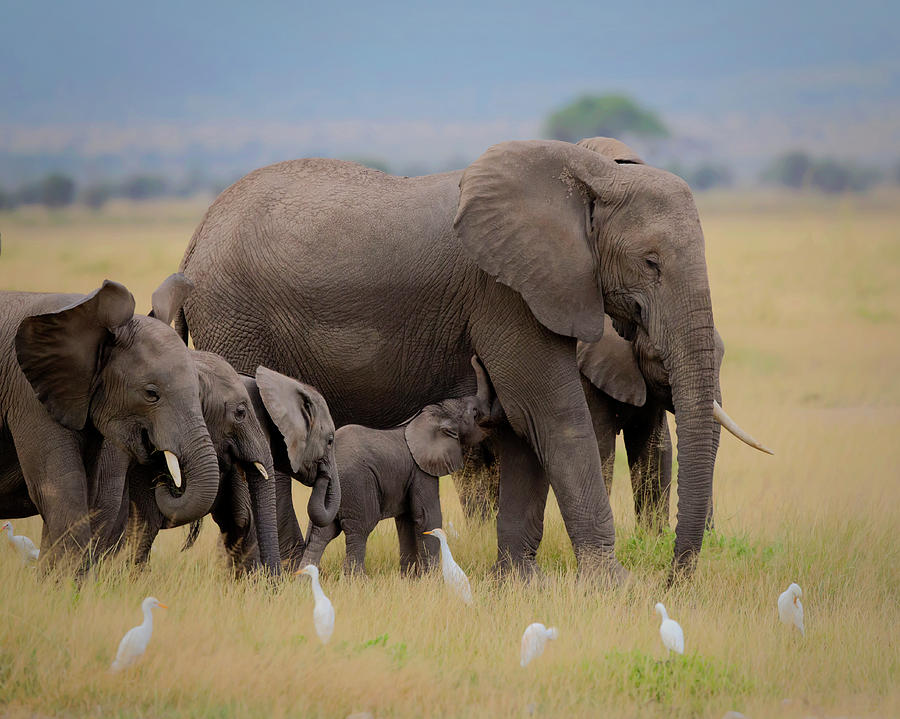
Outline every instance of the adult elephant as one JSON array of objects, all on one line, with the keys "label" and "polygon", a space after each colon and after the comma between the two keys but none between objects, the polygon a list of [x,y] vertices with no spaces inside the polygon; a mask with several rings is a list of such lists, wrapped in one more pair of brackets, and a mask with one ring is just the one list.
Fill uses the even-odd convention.
[{"label": "adult elephant", "polygon": [[292,160],[255,171],[225,190],[209,209],[188,246],[180,268],[198,288],[185,304],[182,330],[190,329],[197,347],[219,352],[244,373],[262,364],[315,384],[324,393],[337,425],[354,422],[374,427],[395,426],[425,405],[475,391],[468,360],[473,353],[482,358],[512,429],[498,432],[502,468],[498,528],[498,566],[531,570],[541,536],[548,485],[552,486],[580,565],[599,562],[616,574],[613,519],[601,472],[600,459],[575,357],[575,340],[599,340],[606,311],[634,336],[644,335],[656,348],[670,375],[679,439],[679,517],[673,569],[690,569],[701,546],[719,434],[712,412],[716,389],[713,318],[700,220],[688,186],[677,176],[626,157],[613,158],[588,147],[550,140],[496,144],[464,171],[412,178],[395,177],[351,163],[324,159]]}]

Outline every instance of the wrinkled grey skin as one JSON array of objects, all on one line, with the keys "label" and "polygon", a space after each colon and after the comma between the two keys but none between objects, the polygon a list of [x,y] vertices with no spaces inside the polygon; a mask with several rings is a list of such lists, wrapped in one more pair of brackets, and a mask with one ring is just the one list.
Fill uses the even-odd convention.
[{"label": "wrinkled grey skin", "polygon": [[283,567],[290,572],[300,568],[305,543],[292,502],[292,478],[313,489],[306,507],[311,527],[331,525],[341,505],[341,483],[334,448],[335,426],[323,396],[313,387],[264,367],[257,367],[255,377],[241,377],[270,448],[274,470],[279,551]]},{"label": "wrinkled grey skin", "polygon": [[[603,339],[593,343],[578,342],[577,356],[585,393],[597,438],[607,492],[611,489],[615,456],[615,438],[619,431],[623,434],[630,472],[636,516],[639,526],[656,531],[668,525],[672,462],[672,449],[666,413],[673,410],[671,390],[665,368],[651,347],[633,344],[620,337],[608,317]],[[717,376],[724,356],[724,345],[717,331],[714,336]],[[717,380],[717,400],[721,400]]]},{"label": "wrinkled grey skin", "polygon": [[[0,517],[41,515],[44,525],[41,546],[41,560],[55,563],[65,556],[75,558],[87,549],[93,534],[103,531],[120,513],[125,477],[101,473],[101,446],[107,440],[135,462],[156,467],[162,477],[153,494],[161,512],[172,520],[189,521],[210,511],[219,482],[216,456],[201,413],[198,376],[184,345],[172,329],[155,319],[134,314],[134,299],[123,285],[107,281],[90,295],[0,292]],[[183,480],[182,490],[177,491],[165,468],[161,450],[172,451],[179,459]],[[89,518],[91,507],[99,510]]]},{"label": "wrinkled grey skin", "polygon": [[198,287],[185,304],[184,319],[198,347],[221,353],[241,372],[262,364],[308,380],[322,390],[338,426],[352,422],[380,428],[395,426],[423,406],[474,391],[467,360],[474,353],[482,359],[511,426],[497,433],[502,479],[498,523],[498,567],[534,571],[548,488],[552,486],[580,566],[604,566],[616,577],[623,573],[614,556],[614,527],[594,432],[575,357],[575,340],[596,341],[602,336],[604,311],[619,323],[627,339],[651,343],[670,375],[679,440],[679,512],[673,569],[690,571],[701,546],[720,432],[711,410],[715,395],[714,326],[700,220],[689,187],[677,176],[598,147],[549,141],[496,144],[464,171],[414,178],[394,177],[347,162],[319,159],[289,161],[255,171],[224,191],[209,209],[187,248],[180,268]]},{"label": "wrinkled grey skin", "polygon": [[[211,509],[212,516],[220,528],[226,551],[236,574],[262,565],[273,575],[280,571],[275,500],[274,473],[268,438],[260,426],[244,383],[236,372],[224,359],[212,353],[192,351],[191,356],[198,370],[200,381],[200,395],[204,419],[217,454],[220,478],[217,495]],[[161,529],[177,526],[159,512],[152,496],[153,468],[132,463],[127,472],[126,496],[128,533],[133,538],[134,558],[138,564],[148,561],[152,544]],[[254,465],[258,461],[266,469],[266,479]],[[120,537],[126,532],[126,526],[122,520],[117,533]],[[201,519],[192,524],[199,531]]]},{"label": "wrinkled grey skin", "polygon": [[378,430],[356,425],[344,425],[335,434],[335,451],[341,474],[342,500],[336,520],[325,527],[310,526],[308,542],[301,564],[318,564],[328,543],[343,531],[346,536],[345,572],[363,574],[367,539],[380,520],[394,517],[399,540],[401,573],[421,572],[433,564],[440,551],[437,538],[423,536],[423,532],[443,525],[439,494],[439,477],[460,469],[463,462],[463,448],[476,445],[486,438],[485,428],[491,423],[491,395],[489,383],[476,357],[471,361],[477,377],[477,393],[472,396],[446,400],[426,407],[409,422],[393,429]]}]

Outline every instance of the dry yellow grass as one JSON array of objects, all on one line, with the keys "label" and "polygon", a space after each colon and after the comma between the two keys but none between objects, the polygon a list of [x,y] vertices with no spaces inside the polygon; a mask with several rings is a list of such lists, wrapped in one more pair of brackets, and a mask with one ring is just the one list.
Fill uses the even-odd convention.
[{"label": "dry yellow grass", "polygon": [[[763,457],[723,434],[716,475],[717,534],[708,539],[696,577],[689,585],[667,592],[662,585],[671,544],[635,534],[626,474],[619,465],[613,495],[620,555],[635,575],[628,589],[602,593],[575,581],[572,552],[553,501],[539,559],[548,576],[539,585],[492,585],[487,578],[494,551],[493,525],[466,526],[450,483],[444,479],[445,513],[463,533],[452,548],[472,580],[476,605],[467,609],[445,593],[438,577],[409,582],[398,577],[394,527],[384,522],[369,541],[368,581],[342,578],[343,541],[336,541],[325,554],[323,584],[337,611],[336,635],[325,648],[315,640],[308,580],[289,578],[273,588],[227,577],[210,520],[194,552],[179,554],[182,529],[162,533],[149,572],[132,576],[117,560],[105,564],[80,589],[66,579],[40,580],[0,545],[0,708],[6,715],[342,717],[355,710],[400,717],[523,716],[531,704],[536,716],[719,717],[732,708],[753,717],[900,716],[900,549],[897,542],[900,452],[900,197],[888,194],[863,198],[720,195],[700,198],[717,325],[727,345],[722,383],[729,412],[778,453]],[[154,286],[174,268],[204,207],[189,205],[114,206],[98,217],[86,212],[1,214],[0,287],[88,292],[106,276],[125,282],[145,309]],[[105,673],[122,633],[139,621],[139,601],[152,593],[172,608],[157,613],[155,633],[144,662],[122,676]],[[532,620],[557,625],[561,638],[524,671],[517,665],[520,633]],[[687,656],[665,664],[652,604],[661,599],[685,629]],[[778,624],[774,601],[791,580],[802,584],[807,618],[806,639]],[[16,521],[16,529],[38,539],[40,520]]]}]

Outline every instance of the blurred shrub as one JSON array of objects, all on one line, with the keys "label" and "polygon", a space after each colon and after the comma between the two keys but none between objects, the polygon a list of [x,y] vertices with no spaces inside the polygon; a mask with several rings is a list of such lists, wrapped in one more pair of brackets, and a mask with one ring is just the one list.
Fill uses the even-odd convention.
[{"label": "blurred shrub", "polygon": [[12,193],[8,192],[4,189],[0,187],[0,210],[4,210],[13,209],[16,205],[15,197]]},{"label": "blurred shrub", "polygon": [[763,174],[764,181],[790,188],[810,187],[828,193],[836,193],[850,191],[863,192],[883,179],[881,173],[874,168],[858,166],[831,158],[816,159],[801,151],[791,151],[775,158]]},{"label": "blurred shrub", "polygon": [[113,191],[109,184],[105,183],[94,183],[86,188],[81,194],[81,200],[84,204],[93,209],[100,209],[113,195]]},{"label": "blurred shrub", "polygon": [[167,190],[167,184],[165,179],[159,176],[151,175],[135,175],[124,180],[118,190],[115,194],[128,199],[137,200],[144,200],[158,198],[166,194]]},{"label": "blurred shrub", "polygon": [[647,137],[664,137],[669,134],[667,128],[657,113],[640,105],[628,96],[618,94],[590,95],[586,94],[552,113],[545,122],[544,134],[553,139],[576,142],[584,138],[597,136],[620,137],[625,134]]},{"label": "blurred shrub", "polygon": [[11,204],[41,204],[51,207],[62,207],[71,204],[75,196],[75,182],[68,176],[58,173],[53,173],[39,181],[21,186],[16,192]]},{"label": "blurred shrub", "polygon": [[693,168],[688,168],[676,162],[665,167],[668,171],[680,176],[690,185],[693,190],[703,191],[721,187],[727,187],[733,185],[733,175],[729,167],[721,163],[703,163]]}]

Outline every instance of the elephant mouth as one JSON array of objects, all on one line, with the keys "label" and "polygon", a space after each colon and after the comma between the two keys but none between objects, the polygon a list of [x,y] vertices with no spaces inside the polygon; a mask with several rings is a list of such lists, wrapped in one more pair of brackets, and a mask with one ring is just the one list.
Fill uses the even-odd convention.
[{"label": "elephant mouth", "polygon": [[264,465],[261,461],[246,460],[240,459],[233,459],[233,465],[237,474],[244,483],[248,483],[248,476],[255,475],[266,481],[269,477]]},{"label": "elephant mouth", "polygon": [[[149,433],[142,428],[140,438],[139,454],[144,455],[137,460],[151,467],[154,477],[153,486],[166,486],[170,494],[174,497],[180,497],[185,491],[184,481],[176,482],[172,474],[172,459],[174,455],[170,452],[166,453],[155,446],[150,439]],[[176,459],[175,461],[176,471],[180,472]]]}]

